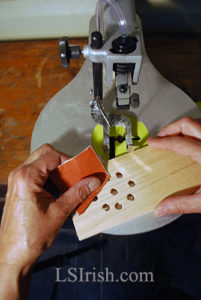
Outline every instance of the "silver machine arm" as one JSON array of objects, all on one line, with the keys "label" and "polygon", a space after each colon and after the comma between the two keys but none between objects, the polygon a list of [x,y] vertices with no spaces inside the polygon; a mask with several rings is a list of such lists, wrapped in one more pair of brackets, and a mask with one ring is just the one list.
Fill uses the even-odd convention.
[{"label": "silver machine arm", "polygon": [[[129,110],[131,106],[135,108],[139,106],[139,95],[134,92],[135,85],[138,81],[142,59],[142,51],[139,27],[136,22],[135,2],[131,0],[99,0],[96,7],[96,12],[94,17],[91,21],[90,26],[89,43],[84,47],[82,52],[78,46],[68,46],[68,39],[63,37],[60,41],[60,56],[63,67],[68,67],[71,58],[78,58],[82,53],[84,57],[92,62],[93,68],[93,86],[92,90],[93,98],[90,102],[90,106],[91,114],[96,123],[103,125],[104,131],[104,136],[103,149],[110,152],[110,158],[115,157],[114,137],[110,137],[109,130],[111,126],[123,126],[126,130],[125,136],[118,136],[118,142],[122,143],[125,139],[128,145],[133,145],[130,120],[119,112],[122,110]],[[111,87],[115,83],[115,96],[117,113],[108,113],[104,111],[103,102],[103,80],[105,80],[106,86]],[[103,66],[105,76],[103,77]],[[115,80],[113,80],[113,75],[115,75]]]}]

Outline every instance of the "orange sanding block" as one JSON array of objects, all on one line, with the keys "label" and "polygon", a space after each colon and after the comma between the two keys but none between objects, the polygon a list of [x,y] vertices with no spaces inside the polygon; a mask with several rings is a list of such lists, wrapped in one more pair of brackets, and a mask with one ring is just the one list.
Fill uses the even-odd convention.
[{"label": "orange sanding block", "polygon": [[94,176],[98,177],[101,183],[99,187],[93,192],[78,206],[76,210],[79,215],[83,213],[103,187],[110,178],[109,173],[105,169],[93,150],[91,146],[90,146],[78,155],[70,159],[63,163],[54,170],[51,174],[51,178],[63,194],[68,189],[73,186],[81,180],[89,176]]}]

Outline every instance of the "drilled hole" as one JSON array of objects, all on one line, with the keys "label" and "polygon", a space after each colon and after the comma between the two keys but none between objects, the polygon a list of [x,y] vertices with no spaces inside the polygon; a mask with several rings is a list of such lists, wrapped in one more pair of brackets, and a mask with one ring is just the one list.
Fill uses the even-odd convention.
[{"label": "drilled hole", "polygon": [[113,188],[114,189],[111,189],[110,193],[115,196],[116,194],[117,196],[118,192],[117,190]]},{"label": "drilled hole", "polygon": [[122,173],[118,172],[116,174],[117,179],[118,178],[122,178],[123,177]]},{"label": "drilled hole", "polygon": [[115,205],[115,208],[119,210],[122,209],[122,205],[117,202]]},{"label": "drilled hole", "polygon": [[134,196],[132,194],[128,194],[127,197],[128,200],[133,201],[134,200]]},{"label": "drilled hole", "polygon": [[98,199],[97,195],[93,200],[93,201],[97,201]]},{"label": "drilled hole", "polygon": [[134,181],[130,180],[128,183],[128,184],[130,187],[134,187],[135,185]]},{"label": "drilled hole", "polygon": [[110,206],[108,204],[104,204],[102,207],[105,211],[109,211],[110,210]]}]

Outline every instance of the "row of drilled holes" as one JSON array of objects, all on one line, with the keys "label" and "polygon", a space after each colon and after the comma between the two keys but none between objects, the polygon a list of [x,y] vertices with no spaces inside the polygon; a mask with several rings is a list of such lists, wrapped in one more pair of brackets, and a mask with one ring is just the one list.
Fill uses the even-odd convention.
[{"label": "row of drilled holes", "polygon": [[[128,194],[127,196],[127,200],[133,201],[134,200],[134,196],[132,194]],[[110,193],[115,196],[116,194],[117,196],[118,192],[117,190],[113,188],[114,189],[111,189]]]},{"label": "row of drilled holes", "polygon": [[[129,182],[128,180],[128,184],[130,187],[134,187],[135,185],[134,181],[130,180]],[[117,179],[118,178],[122,178],[123,177],[122,173],[118,172],[116,174]]]}]

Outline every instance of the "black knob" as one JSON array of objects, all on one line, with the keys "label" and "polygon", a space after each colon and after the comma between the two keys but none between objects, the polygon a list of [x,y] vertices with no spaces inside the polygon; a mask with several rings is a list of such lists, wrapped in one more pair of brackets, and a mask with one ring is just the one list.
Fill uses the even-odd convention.
[{"label": "black knob", "polygon": [[103,46],[102,35],[100,32],[96,31],[94,31],[93,33],[92,31],[91,38],[91,47],[94,49],[99,49]]},{"label": "black knob", "polygon": [[60,57],[61,63],[63,67],[68,68],[71,59],[79,59],[81,54],[80,46],[69,46],[68,42],[68,38],[66,37],[64,37],[59,40],[59,47]]},{"label": "black knob", "polygon": [[124,35],[121,36],[117,38],[118,39],[113,40],[112,44],[112,48],[109,50],[113,53],[118,54],[127,54],[132,52],[136,49],[138,40],[137,39],[136,37],[132,37]]}]

